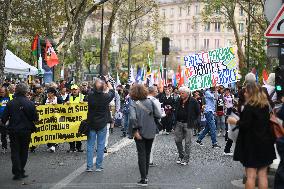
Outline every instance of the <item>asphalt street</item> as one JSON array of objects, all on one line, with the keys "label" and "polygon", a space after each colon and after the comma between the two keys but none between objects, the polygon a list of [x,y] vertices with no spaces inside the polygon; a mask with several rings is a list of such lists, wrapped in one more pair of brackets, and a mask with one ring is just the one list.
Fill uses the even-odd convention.
[{"label": "asphalt street", "polygon": [[[98,172],[85,173],[86,153],[65,153],[68,149],[68,144],[60,144],[59,149],[54,153],[47,152],[45,145],[40,146],[35,153],[30,153],[26,171],[29,177],[21,181],[12,181],[10,153],[0,154],[0,189],[28,189],[41,188],[45,189],[78,188],[112,189],[127,188],[139,188],[136,184],[139,178],[136,149],[134,141],[124,138],[120,138],[120,129],[116,128],[110,136],[110,151],[105,158],[104,163],[104,172]],[[156,144],[154,147],[154,162],[156,166],[150,168],[149,175],[149,186],[146,188],[157,189],[237,189],[242,187],[231,184],[236,182],[243,177],[243,169],[240,163],[232,161],[232,157],[223,156],[223,149],[212,149],[210,138],[206,137],[203,141],[205,145],[203,148],[194,143],[196,139],[194,136],[193,141],[190,162],[187,166],[176,165],[177,153],[173,135],[159,135],[156,139]],[[226,145],[223,137],[218,137],[219,144],[223,147]]]}]

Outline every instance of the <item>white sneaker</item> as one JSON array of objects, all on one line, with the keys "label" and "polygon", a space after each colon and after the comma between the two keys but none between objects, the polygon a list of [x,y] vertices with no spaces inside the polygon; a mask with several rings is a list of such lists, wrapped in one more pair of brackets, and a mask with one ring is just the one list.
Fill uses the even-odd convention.
[{"label": "white sneaker", "polygon": [[98,168],[94,171],[97,172],[102,172],[103,170],[103,168]]},{"label": "white sneaker", "polygon": [[93,172],[93,169],[92,168],[88,168],[87,167],[86,172]]},{"label": "white sneaker", "polygon": [[233,156],[233,153],[228,153],[224,152],[223,155],[226,156]]},{"label": "white sneaker", "polygon": [[182,159],[181,158],[177,158],[179,159],[175,162],[178,164],[181,164],[182,163]]},{"label": "white sneaker", "polygon": [[56,146],[51,146],[48,150],[49,152],[54,153],[56,148],[54,147]]},{"label": "white sneaker", "polygon": [[188,162],[184,161],[182,161],[181,164],[182,165],[186,166],[187,164],[188,166]]}]

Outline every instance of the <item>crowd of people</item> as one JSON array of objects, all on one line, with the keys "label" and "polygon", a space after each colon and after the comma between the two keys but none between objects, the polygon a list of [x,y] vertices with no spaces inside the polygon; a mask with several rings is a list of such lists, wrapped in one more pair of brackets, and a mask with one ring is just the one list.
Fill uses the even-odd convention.
[{"label": "crowd of people", "polygon": [[[89,128],[86,149],[82,149],[82,141],[69,143],[68,153],[87,151],[87,172],[103,172],[103,154],[107,152],[108,139],[114,127],[121,127],[121,137],[127,137],[135,140],[138,156],[138,162],[141,178],[137,185],[147,186],[149,167],[154,165],[152,145],[154,147],[156,135],[174,135],[174,140],[178,153],[176,163],[182,166],[189,165],[192,141],[196,135],[196,145],[204,146],[202,141],[207,135],[211,137],[212,149],[219,149],[223,147],[218,144],[218,140],[226,139],[226,146],[224,146],[224,155],[233,157],[234,161],[240,161],[245,168],[246,176],[246,189],[255,188],[255,181],[258,177],[258,188],[263,189],[268,188],[267,177],[267,171],[268,167],[276,157],[274,146],[275,141],[282,159],[283,139],[276,142],[269,125],[270,115],[278,107],[277,115],[280,120],[284,120],[283,106],[277,106],[277,98],[279,104],[284,103],[284,98],[277,96],[274,86],[275,75],[271,74],[267,85],[261,86],[256,82],[255,75],[251,73],[246,76],[244,84],[233,88],[221,86],[217,86],[198,91],[191,91],[187,86],[175,87],[171,85],[161,86],[149,86],[142,84],[115,85],[112,79],[108,77],[97,78],[93,84],[86,82],[79,84],[64,81],[44,85],[37,79],[30,84],[21,83],[17,84],[7,79],[0,89],[0,117],[2,121],[1,137],[2,151],[7,153],[7,136],[9,132],[13,167],[12,171],[15,180],[26,177],[24,169],[28,155],[29,143],[28,139],[35,128],[34,124],[38,118],[36,114],[36,106],[50,104],[88,103],[87,123]],[[284,180],[280,178],[284,176],[282,168],[284,163],[281,161],[276,177],[276,186],[283,186]],[[236,126],[235,128],[239,133],[235,142],[229,135],[231,126]],[[54,153],[60,144],[48,143],[47,150]],[[94,171],[93,159],[95,142],[97,142],[97,160]],[[31,147],[30,152],[36,152],[36,147]],[[235,143],[235,151],[231,146]],[[8,129],[3,129],[6,124]]]}]

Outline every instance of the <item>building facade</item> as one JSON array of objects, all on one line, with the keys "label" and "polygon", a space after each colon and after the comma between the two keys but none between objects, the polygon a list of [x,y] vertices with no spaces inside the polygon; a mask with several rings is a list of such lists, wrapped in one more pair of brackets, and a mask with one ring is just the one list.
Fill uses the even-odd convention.
[{"label": "building facade", "polygon": [[[194,1],[190,3],[185,3],[180,0],[159,0],[159,9],[160,19],[163,20],[161,28],[164,36],[170,38],[171,60],[178,63],[183,62],[182,57],[186,55],[214,49],[224,47],[230,46],[235,44],[235,37],[232,29],[225,24],[224,19],[217,11],[215,16],[214,14],[211,22],[204,22],[202,15],[205,7],[204,3],[198,1]],[[245,28],[246,18],[244,10],[239,7],[236,7],[235,18],[241,39],[245,34]],[[155,43],[157,54],[161,54],[162,45],[160,40]]]}]

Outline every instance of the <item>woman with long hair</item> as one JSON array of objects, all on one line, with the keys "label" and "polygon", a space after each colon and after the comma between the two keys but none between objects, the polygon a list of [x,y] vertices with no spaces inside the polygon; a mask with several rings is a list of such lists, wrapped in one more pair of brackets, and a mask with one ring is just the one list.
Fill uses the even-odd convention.
[{"label": "woman with long hair", "polygon": [[239,125],[239,132],[236,144],[234,155],[234,161],[240,161],[245,168],[246,175],[247,179],[245,185],[245,189],[251,189],[255,188],[255,181],[258,176],[258,189],[267,189],[268,187],[267,170],[268,166],[272,163],[276,156],[274,148],[274,142],[273,135],[270,128],[269,123],[270,117],[269,102],[267,97],[265,93],[261,87],[254,83],[248,83],[245,88],[245,105],[243,110],[240,115],[240,119],[237,124]]},{"label": "woman with long hair", "polygon": [[141,176],[141,180],[137,184],[140,186],[148,186],[148,173],[150,160],[150,156],[152,145],[155,135],[157,131],[157,126],[155,122],[155,118],[159,119],[162,117],[159,110],[151,100],[147,98],[148,94],[148,89],[143,85],[136,84],[131,87],[130,92],[130,96],[132,100],[130,104],[129,113],[130,111],[129,118],[129,125],[132,129],[134,138],[136,143],[136,146],[138,154],[138,163]]}]

